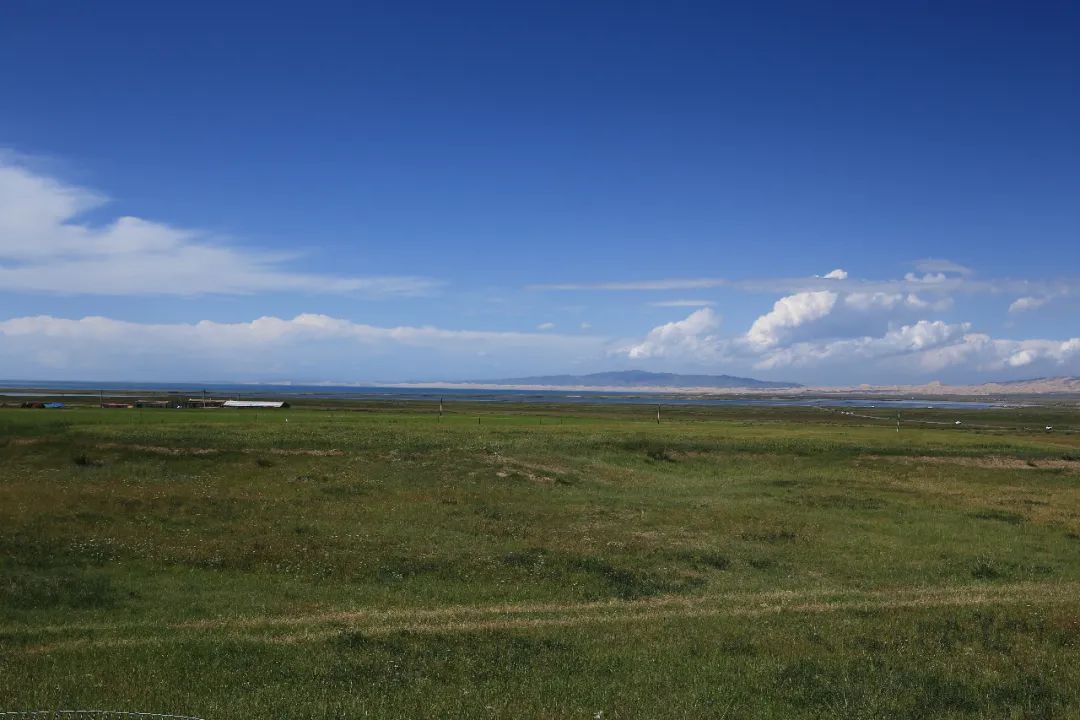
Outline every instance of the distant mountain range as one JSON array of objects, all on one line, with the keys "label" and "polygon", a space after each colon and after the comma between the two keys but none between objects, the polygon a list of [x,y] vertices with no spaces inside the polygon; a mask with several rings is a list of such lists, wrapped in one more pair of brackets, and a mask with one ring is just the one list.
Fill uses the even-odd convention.
[{"label": "distant mountain range", "polygon": [[584,375],[553,375],[477,381],[477,384],[490,385],[625,388],[735,388],[758,389],[795,389],[803,386],[798,383],[765,381],[756,379],[726,375],[689,375],[669,373],[659,373],[635,370],[593,373]]}]

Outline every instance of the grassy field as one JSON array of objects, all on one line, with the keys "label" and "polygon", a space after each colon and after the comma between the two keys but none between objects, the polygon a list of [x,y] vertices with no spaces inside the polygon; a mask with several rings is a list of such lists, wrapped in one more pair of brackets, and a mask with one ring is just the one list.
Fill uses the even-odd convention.
[{"label": "grassy field", "polygon": [[90,707],[179,713],[209,718],[1080,718],[1080,428],[1080,414],[1067,408],[905,413],[905,426],[804,408],[669,408],[659,426],[650,407],[459,406],[440,421],[429,406],[358,404],[351,411],[302,408],[261,412],[209,410],[0,409],[0,710]]}]

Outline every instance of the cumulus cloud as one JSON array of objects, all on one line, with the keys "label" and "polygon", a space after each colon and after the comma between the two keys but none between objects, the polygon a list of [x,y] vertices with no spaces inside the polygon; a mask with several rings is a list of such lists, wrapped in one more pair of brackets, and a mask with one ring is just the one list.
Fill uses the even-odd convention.
[{"label": "cumulus cloud", "polygon": [[537,330],[542,331],[546,331],[554,329],[556,327],[555,323],[551,322],[543,322],[537,325]]},{"label": "cumulus cloud", "polygon": [[829,279],[844,280],[848,278],[848,274],[847,271],[838,268],[831,271],[823,276],[824,278]]},{"label": "cumulus cloud", "polygon": [[631,359],[642,359],[664,357],[702,357],[714,352],[718,344],[718,338],[714,335],[720,324],[720,318],[711,308],[703,308],[692,313],[685,320],[670,322],[652,329],[641,342],[629,346],[621,350]]},{"label": "cumulus cloud", "polygon": [[102,209],[108,202],[104,195],[31,170],[8,154],[0,154],[0,291],[112,295],[154,295],[241,294],[272,291],[292,291],[322,293],[354,293],[375,296],[414,296],[430,293],[438,284],[428,279],[413,277],[349,277],[296,272],[286,267],[286,262],[294,259],[282,254],[236,247],[214,234],[130,216],[117,217],[99,224],[83,219],[88,211]]},{"label": "cumulus cloud", "polygon": [[960,338],[940,345],[924,352],[914,353],[911,360],[924,370],[931,371],[959,367],[969,371],[994,372],[1037,365],[1051,372],[1072,372],[1080,361],[1080,337],[1064,340],[1036,339],[996,339],[984,333],[966,333]]},{"label": "cumulus cloud", "polygon": [[395,367],[444,368],[443,361],[465,358],[456,372],[468,372],[477,354],[519,362],[522,355],[551,363],[565,362],[568,357],[602,356],[607,339],[592,336],[446,329],[429,326],[382,327],[319,314],[300,314],[290,319],[268,316],[247,322],[139,323],[94,316],[73,319],[42,315],[0,320],[0,377],[42,378],[53,375],[118,379],[149,378],[155,380],[213,378],[250,379],[275,374],[348,380],[372,371],[366,361],[385,355],[407,358],[403,363],[392,363]]},{"label": "cumulus cloud", "polygon": [[[623,347],[621,351],[632,359],[664,357],[695,365],[727,370],[731,365],[762,370],[779,370],[791,368],[848,368],[861,372],[870,367],[890,378],[891,373],[926,374],[954,368],[967,374],[974,372],[991,373],[1031,367],[1061,372],[1080,371],[1080,337],[1063,340],[1041,339],[999,339],[973,331],[971,323],[924,319],[888,327],[883,333],[841,337],[833,334],[830,313],[848,303],[838,303],[836,296],[801,294],[782,298],[769,313],[758,318],[746,334],[721,338],[708,310],[700,310],[682,320],[655,327],[642,342]],[[880,306],[911,306],[909,297],[857,298],[864,309]],[[800,328],[821,331],[821,335],[803,339],[795,334]]]},{"label": "cumulus cloud", "polygon": [[773,347],[783,340],[788,332],[800,326],[826,316],[831,312],[838,298],[836,293],[825,291],[799,293],[782,298],[775,303],[771,311],[757,319],[746,334],[747,341],[759,348]]},{"label": "cumulus cloud", "polygon": [[727,337],[719,337],[717,317],[708,309],[698,310],[683,320],[670,322],[652,329],[642,341],[625,346],[621,350],[631,359],[667,357],[699,364],[724,360],[764,367],[811,363],[841,357],[843,348],[854,349],[864,358],[885,350],[910,352],[923,349],[955,328],[943,322],[924,320],[894,327],[893,318],[945,307],[951,302],[946,298],[930,302],[913,293],[843,293],[820,290],[789,295],[777,300],[770,311],[758,317],[744,334]]},{"label": "cumulus cloud", "polygon": [[860,337],[879,334],[891,329],[900,322],[914,322],[921,313],[945,311],[952,306],[952,298],[937,296],[930,300],[912,292],[851,292],[814,291],[793,294],[777,300],[771,311],[757,318],[741,340],[759,352],[768,349],[803,341]]},{"label": "cumulus cloud", "polygon": [[842,364],[877,359],[888,356],[897,356],[917,354],[942,346],[961,337],[970,327],[965,324],[951,324],[940,321],[921,320],[911,325],[906,325],[890,330],[880,337],[866,336],[855,338],[813,342],[800,342],[765,353],[754,365],[759,368],[802,367],[838,362]]}]

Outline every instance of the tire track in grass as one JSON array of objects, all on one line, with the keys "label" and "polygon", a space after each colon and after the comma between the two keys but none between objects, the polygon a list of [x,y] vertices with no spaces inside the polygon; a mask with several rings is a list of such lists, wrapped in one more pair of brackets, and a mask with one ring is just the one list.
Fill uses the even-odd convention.
[{"label": "tire track in grass", "polygon": [[298,615],[283,615],[220,617],[169,623],[146,621],[111,623],[77,623],[36,626],[24,625],[0,626],[0,632],[24,631],[31,630],[40,633],[103,632],[166,627],[173,630],[210,630],[241,627],[285,626],[357,621],[365,619],[417,619],[464,615],[494,615],[522,613],[561,613],[631,607],[696,604],[713,601],[745,602],[764,601],[773,598],[803,598],[824,596],[841,592],[838,588],[800,591],[778,591],[751,593],[727,593],[708,596],[690,596],[666,595],[630,601],[615,599],[569,603],[545,603],[541,602],[501,603],[489,605],[452,605],[430,608],[386,608],[366,607],[334,610]]},{"label": "tire track in grass", "polygon": [[[383,636],[401,633],[444,635],[493,631],[712,618],[717,617],[748,618],[768,615],[900,611],[926,608],[1024,604],[1039,605],[1076,603],[1080,597],[1080,582],[897,588],[877,591],[823,590],[728,594],[693,598],[672,596],[633,601],[549,604],[512,604],[416,609],[357,609],[298,616],[226,618],[160,625],[145,623],[86,626],[51,626],[52,633],[84,633],[84,637],[61,637],[52,641],[8,649],[13,652],[40,654],[74,649],[157,645],[222,640],[275,644],[298,644],[324,642],[351,632],[362,636]],[[43,630],[24,626],[17,631],[31,635]],[[149,628],[156,630],[149,634],[124,634]]]},{"label": "tire track in grass", "polygon": [[334,630],[317,630],[301,633],[266,636],[249,636],[242,639],[276,644],[295,644],[325,641],[350,631],[370,636],[382,636],[400,633],[441,635],[504,630],[665,621],[672,620],[704,619],[717,617],[752,618],[768,615],[795,614],[822,614],[853,611],[865,612],[961,606],[967,607],[1024,603],[1029,604],[1050,604],[1062,598],[1031,598],[1019,596],[998,596],[983,594],[964,598],[948,597],[883,601],[841,601],[768,606],[752,608],[707,607],[618,614],[603,614],[540,618],[518,618],[442,623],[388,625],[364,628],[352,627]]}]

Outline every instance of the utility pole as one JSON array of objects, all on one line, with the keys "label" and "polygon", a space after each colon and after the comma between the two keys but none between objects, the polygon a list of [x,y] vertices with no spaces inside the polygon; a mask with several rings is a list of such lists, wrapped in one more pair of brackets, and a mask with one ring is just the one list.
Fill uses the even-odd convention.
[{"label": "utility pole", "polygon": [[657,407],[657,411],[656,420],[658,425],[660,424],[661,420],[661,406],[658,402]]},{"label": "utility pole", "polygon": [[897,414],[896,428],[896,432],[898,433],[900,432],[900,428],[901,418],[900,411],[898,411]]},{"label": "utility pole", "polygon": [[438,415],[440,423],[442,418],[444,410],[443,407],[443,399],[444,398],[440,397],[439,404],[439,415]]}]

